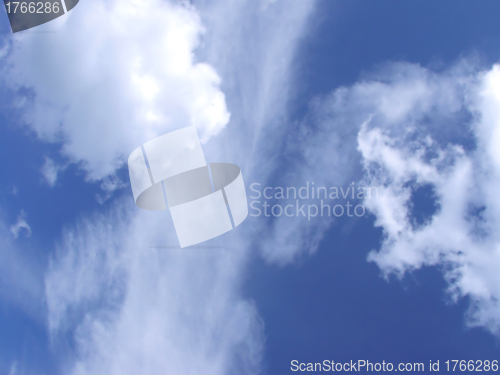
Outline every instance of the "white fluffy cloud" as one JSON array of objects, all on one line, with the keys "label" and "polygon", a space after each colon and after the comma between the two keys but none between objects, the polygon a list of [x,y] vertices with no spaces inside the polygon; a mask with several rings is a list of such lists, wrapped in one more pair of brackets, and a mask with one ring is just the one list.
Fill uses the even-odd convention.
[{"label": "white fluffy cloud", "polygon": [[[365,200],[366,207],[376,216],[375,225],[383,228],[384,238],[380,249],[370,252],[369,260],[376,262],[384,273],[401,275],[408,271],[428,265],[441,265],[445,276],[449,283],[449,291],[454,298],[469,296],[471,303],[468,319],[469,324],[485,326],[494,333],[500,334],[500,279],[497,270],[500,265],[500,238],[496,229],[500,223],[500,208],[497,195],[497,187],[500,183],[500,160],[498,156],[500,123],[500,65],[482,72],[473,72],[459,68],[440,74],[434,74],[424,69],[408,64],[393,67],[392,76],[385,82],[375,80],[358,84],[352,90],[372,108],[358,134],[358,146],[363,159],[366,183],[379,188],[379,199]],[[428,188],[427,199],[434,201],[435,209],[423,208],[415,197],[419,189]],[[414,218],[420,213],[427,217],[419,222]]]},{"label": "white fluffy cloud", "polygon": [[215,135],[228,123],[230,115],[226,109],[225,96],[219,89],[220,79],[212,66],[195,60],[194,52],[204,31],[197,12],[186,2],[153,0],[141,1],[128,0],[122,1],[89,0],[81,2],[72,12],[42,27],[58,31],[54,33],[19,33],[12,37],[2,73],[3,84],[12,90],[29,89],[24,102],[25,122],[44,140],[61,142],[64,154],[73,162],[81,162],[91,179],[99,179],[111,174],[125,161],[130,152],[144,142],[169,131],[195,124],[203,143]]}]

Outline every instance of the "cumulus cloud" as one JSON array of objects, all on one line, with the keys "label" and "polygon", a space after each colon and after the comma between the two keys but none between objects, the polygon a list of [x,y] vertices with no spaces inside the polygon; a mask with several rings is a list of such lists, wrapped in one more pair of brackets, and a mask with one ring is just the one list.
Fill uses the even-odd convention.
[{"label": "cumulus cloud", "polygon": [[440,265],[449,286],[450,295],[455,299],[466,296],[471,297],[468,324],[485,326],[495,334],[500,334],[500,279],[496,270],[500,265],[499,251],[500,239],[495,228],[499,225],[500,209],[496,193],[500,180],[498,150],[498,139],[500,119],[500,68],[498,64],[486,71],[473,71],[464,63],[449,71],[437,74],[411,64],[391,65],[383,79],[375,79],[354,85],[350,90],[366,108],[364,121],[358,135],[358,148],[362,157],[366,183],[379,188],[379,199],[366,200],[365,205],[375,216],[375,225],[382,228],[384,235],[381,247],[371,252],[368,259],[378,264],[385,275],[400,275],[423,266]]},{"label": "cumulus cloud", "polygon": [[62,143],[62,153],[74,162],[81,162],[90,179],[100,179],[114,173],[115,169],[121,166],[130,152],[144,142],[169,131],[195,124],[203,143],[215,135],[228,123],[230,117],[226,107],[224,94],[219,90],[220,78],[210,65],[196,60],[194,53],[204,29],[195,8],[184,2],[154,0],[142,1],[116,1],[90,0],[80,3],[75,11],[50,23],[57,32],[48,34],[26,33],[15,34],[10,41],[8,56],[3,59],[2,80],[6,87],[22,95],[20,90],[25,93],[23,104],[24,120],[43,140]]}]

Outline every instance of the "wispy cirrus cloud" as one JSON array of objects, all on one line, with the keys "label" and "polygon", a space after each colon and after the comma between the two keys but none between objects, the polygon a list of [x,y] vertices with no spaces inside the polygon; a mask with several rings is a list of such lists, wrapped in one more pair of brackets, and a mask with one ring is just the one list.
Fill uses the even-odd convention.
[{"label": "wispy cirrus cloud", "polygon": [[[251,183],[258,182],[265,186],[287,186],[303,184],[310,176],[322,180],[317,174],[321,168],[336,164],[334,160],[323,159],[316,167],[312,167],[312,159],[304,162],[299,158],[310,151],[306,149],[314,141],[323,145],[324,151],[328,150],[328,139],[334,142],[338,135],[328,132],[328,125],[324,124],[324,132],[314,135],[303,122],[302,126],[291,118],[290,104],[295,95],[294,84],[297,72],[294,64],[303,38],[309,28],[309,22],[314,14],[316,1],[287,2],[283,1],[247,1],[239,3],[216,1],[200,5],[201,16],[209,31],[206,35],[200,52],[218,71],[223,79],[221,87],[227,95],[228,107],[232,113],[231,123],[215,140],[206,146],[207,158],[213,160],[230,160],[242,167],[244,178],[248,188]],[[329,222],[325,221],[316,225],[288,218],[278,219],[272,223],[262,219],[247,218],[248,224],[242,229],[240,240],[248,246],[256,247],[267,261],[283,265],[293,261],[298,254],[313,252]],[[311,158],[318,158],[317,153],[310,153]],[[293,159],[290,164],[282,161]]]},{"label": "wispy cirrus cloud", "polygon": [[74,335],[78,347],[72,374],[106,373],[133,374],[139,372],[151,374],[169,373],[178,374],[204,373],[208,374],[239,373],[259,373],[263,335],[263,327],[257,312],[251,301],[245,301],[239,295],[240,271],[244,257],[242,252],[224,249],[157,249],[150,246],[165,243],[165,212],[161,213],[152,221],[150,213],[136,212],[130,202],[125,210],[124,202],[119,202],[109,213],[85,219],[72,229],[67,231],[52,262],[46,278],[46,289],[50,326],[55,339],[68,332]]}]

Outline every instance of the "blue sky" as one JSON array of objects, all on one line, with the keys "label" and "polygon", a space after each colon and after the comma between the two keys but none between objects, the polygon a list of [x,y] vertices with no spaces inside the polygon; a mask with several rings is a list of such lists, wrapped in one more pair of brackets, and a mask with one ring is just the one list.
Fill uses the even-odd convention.
[{"label": "blue sky", "polygon": [[[309,362],[359,360],[424,363],[456,359],[493,360],[499,356],[500,314],[499,237],[496,231],[500,218],[496,187],[500,181],[500,127],[500,26],[497,20],[500,7],[496,1],[382,1],[191,1],[82,0],[72,12],[36,29],[50,33],[0,34],[0,148],[2,155],[0,197],[0,374],[290,374],[292,361]],[[252,182],[264,187],[303,187],[308,182],[327,187],[376,186],[377,198],[351,201],[367,208],[364,217],[249,217],[236,229],[207,243],[213,249],[154,249],[150,246],[177,246],[170,213],[141,211],[134,205],[126,165],[128,154],[141,144],[157,136],[190,125],[196,125],[208,162],[232,162],[241,167],[249,196]],[[294,204],[294,200],[269,199],[269,204]],[[8,19],[3,13],[0,29],[8,29]],[[302,200],[296,204],[319,204],[319,200]],[[345,198],[328,203],[346,204]]]}]

